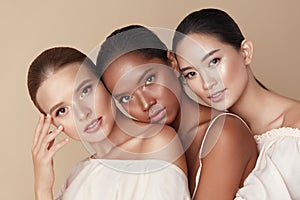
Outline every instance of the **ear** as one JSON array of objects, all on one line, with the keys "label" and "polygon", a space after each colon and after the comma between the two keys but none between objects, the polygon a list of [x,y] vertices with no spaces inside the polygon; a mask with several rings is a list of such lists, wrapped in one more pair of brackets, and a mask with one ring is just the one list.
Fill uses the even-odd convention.
[{"label": "ear", "polygon": [[241,45],[241,49],[244,59],[245,65],[249,65],[251,63],[253,54],[253,46],[252,42],[246,39],[242,41]]},{"label": "ear", "polygon": [[177,77],[181,76],[180,75],[180,74],[177,61],[175,56],[173,52],[169,51],[168,50],[167,55],[169,62],[170,65],[174,71]]}]

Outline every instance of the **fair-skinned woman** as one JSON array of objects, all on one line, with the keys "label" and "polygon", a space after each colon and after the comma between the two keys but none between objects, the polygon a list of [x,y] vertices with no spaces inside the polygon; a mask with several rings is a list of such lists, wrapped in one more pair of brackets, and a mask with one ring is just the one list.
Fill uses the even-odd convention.
[{"label": "fair-skinned woman", "polygon": [[[185,158],[180,141],[172,128],[165,126],[141,123],[135,123],[115,109],[115,105],[103,84],[94,74],[95,66],[84,54],[72,48],[62,47],[48,49],[41,54],[33,61],[28,73],[28,87],[31,99],[42,114],[36,130],[32,151],[34,166],[36,199],[46,200],[53,199],[52,189],[54,181],[53,158],[56,152],[66,145],[67,140],[52,144],[61,131],[72,139],[81,140],[89,145],[95,152],[91,158],[87,158],[74,167],[56,199],[114,199],[190,199],[186,177],[187,173]],[[58,128],[49,133],[51,123]],[[169,185],[164,185],[167,180]]]},{"label": "fair-skinned woman", "polygon": [[298,188],[300,184],[300,153],[299,149],[300,145],[300,102],[277,94],[267,89],[256,80],[250,68],[253,54],[253,46],[252,42],[244,38],[238,26],[230,16],[225,12],[217,9],[203,9],[192,13],[183,19],[176,29],[177,33],[173,40],[173,49],[176,54],[179,65],[179,70],[184,78],[186,83],[195,93],[199,97],[208,104],[219,110],[228,110],[242,117],[250,127],[255,138],[260,152],[256,166],[245,182],[245,186],[239,190],[238,194],[239,198],[248,199],[300,199],[300,193]]}]

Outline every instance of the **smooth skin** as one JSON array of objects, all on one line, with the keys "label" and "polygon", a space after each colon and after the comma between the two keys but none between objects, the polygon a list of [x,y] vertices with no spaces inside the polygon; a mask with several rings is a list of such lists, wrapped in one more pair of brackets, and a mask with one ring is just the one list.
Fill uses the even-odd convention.
[{"label": "smooth skin", "polygon": [[[92,142],[92,146],[97,153],[93,156],[97,158],[120,159],[158,159],[167,161],[172,163],[178,167],[187,175],[187,170],[185,158],[180,141],[175,132],[171,127],[145,124],[140,123],[132,129],[127,128],[125,133],[118,125],[127,125],[132,121],[114,109],[114,104],[111,103],[111,97],[97,77],[83,67],[83,71],[79,74],[83,77],[76,76],[81,63],[74,63],[68,65],[49,76],[42,84],[37,93],[37,101],[41,108],[46,113],[51,113],[46,116],[42,115],[36,128],[32,151],[35,179],[35,194],[36,200],[44,200],[53,199],[53,193],[52,191],[55,177],[53,167],[53,160],[56,153],[67,144],[69,138],[54,144],[54,140],[63,130],[66,135],[73,139],[77,140],[84,139],[85,141]],[[87,129],[92,121],[101,117],[102,121],[99,129]],[[54,124],[57,128],[49,133],[51,124]],[[127,133],[135,129],[134,133],[139,137]],[[119,122],[117,126],[115,119]],[[95,105],[91,102],[96,102]]]},{"label": "smooth skin", "polygon": [[52,200],[53,198],[52,187],[53,189],[54,180],[55,174],[54,176],[53,158],[57,152],[64,146],[68,143],[69,139],[67,138],[61,141],[54,145],[54,141],[57,136],[62,132],[63,127],[61,126],[53,131],[49,135],[49,131],[51,123],[51,116],[48,114],[46,118],[42,113],[35,131],[34,139],[32,149],[32,155],[34,170],[34,177],[35,183],[34,181],[35,200]]},{"label": "smooth skin", "polygon": [[[289,127],[300,128],[300,120],[299,115],[300,105],[299,101],[284,97],[271,91],[263,89],[256,81],[250,68],[253,54],[253,45],[251,41],[245,39],[241,44],[241,48],[238,50],[227,44],[220,41],[215,37],[209,35],[193,33],[187,35],[197,43],[198,47],[207,52],[211,52],[217,49],[220,49],[206,60],[210,64],[205,64],[198,62],[191,62],[196,56],[188,53],[185,41],[181,41],[177,49],[179,53],[178,61],[180,70],[185,78],[186,82],[195,93],[207,103],[220,110],[226,109],[242,117],[247,123],[254,134],[259,135],[266,132],[266,131],[282,127]],[[209,95],[224,90],[222,97],[217,102],[212,102]],[[209,67],[217,71],[218,76],[206,77],[203,71]],[[198,57],[203,57],[203,54]]]},{"label": "smooth skin", "polygon": [[[147,59],[140,55],[134,53],[130,53],[120,57],[110,64],[103,74],[102,78],[108,89],[128,113],[137,120],[144,121],[151,121],[151,112],[157,108],[165,108],[164,116],[156,123],[170,123],[177,131],[184,144],[186,144],[185,139],[190,135],[194,137],[186,150],[186,154],[188,165],[189,186],[192,195],[194,191],[196,175],[198,169],[200,165],[199,158],[199,154],[203,139],[211,119],[220,113],[216,111],[212,111],[206,107],[201,105],[196,106],[199,110],[190,108],[189,104],[196,105],[197,103],[188,98],[184,93],[173,69],[177,69],[177,63],[173,54],[167,53],[171,62],[165,63],[156,58]],[[211,149],[202,159],[202,170],[200,182],[197,189],[196,199],[234,199],[237,189],[242,186],[244,180],[253,168],[257,157],[257,152],[256,145],[249,131],[243,123],[235,117],[227,115],[219,118],[209,131],[208,135],[213,135],[216,131],[221,134],[217,136],[218,140],[211,138],[212,142],[205,142],[205,149]],[[194,113],[199,111],[197,118],[192,117]],[[180,111],[174,112],[176,110],[171,108],[179,108]],[[182,121],[176,120],[181,117]],[[182,129],[178,129],[183,124]]]}]

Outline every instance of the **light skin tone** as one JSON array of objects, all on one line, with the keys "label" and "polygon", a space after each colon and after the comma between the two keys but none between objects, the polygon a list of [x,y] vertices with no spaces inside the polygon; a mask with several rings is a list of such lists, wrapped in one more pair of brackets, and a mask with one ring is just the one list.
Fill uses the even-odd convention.
[{"label": "light skin tone", "polygon": [[[139,137],[135,137],[126,132],[133,129],[121,129],[118,125],[127,125],[131,120],[118,112],[115,107],[109,94],[101,82],[85,67],[80,67],[80,63],[71,63],[54,73],[49,75],[37,92],[37,102],[42,110],[46,113],[48,113],[46,118],[43,114],[39,121],[35,134],[32,152],[35,176],[35,191],[36,199],[43,199],[41,200],[53,199],[52,189],[54,181],[53,160],[54,154],[67,144],[68,139],[64,140],[53,145],[54,140],[63,130],[66,135],[75,140],[84,140],[90,143],[96,152],[95,157],[109,159],[159,159],[171,162],[182,170],[186,175],[187,173],[185,158],[180,142],[174,130],[171,127],[151,125],[151,127],[141,123],[134,127],[135,132]],[[49,133],[51,123],[58,128]],[[152,131],[156,131],[154,135]]]},{"label": "light skin tone", "polygon": [[[194,190],[196,174],[200,164],[199,159],[199,153],[201,144],[206,130],[209,124],[211,117],[219,113],[213,113],[205,107],[197,104],[187,97],[182,90],[176,75],[173,70],[177,68],[177,64],[176,60],[172,54],[168,53],[170,61],[166,63],[157,58],[147,59],[143,55],[132,53],[120,57],[110,64],[103,74],[102,78],[108,89],[112,94],[121,104],[126,111],[137,120],[159,123],[169,123],[176,129],[182,124],[185,126],[178,131],[179,136],[184,140],[190,133],[194,136],[186,151],[186,155],[188,163],[189,177],[189,186],[192,194]],[[203,148],[207,153],[202,160],[202,167],[201,178],[197,190],[196,199],[233,199],[237,190],[242,184],[244,179],[254,166],[256,160],[257,152],[255,143],[248,130],[242,123],[242,122],[231,116],[225,116],[218,119],[214,126],[211,127],[210,132],[215,133],[222,133],[218,136],[218,140],[215,144],[213,137],[208,137]],[[163,108],[162,115],[157,114],[163,118],[153,118],[158,120],[151,120],[152,112],[158,108]],[[172,121],[178,119],[178,114],[182,116],[182,121],[177,122],[177,124]],[[196,109],[190,109],[189,104],[197,105]],[[199,112],[196,120],[192,115],[199,110]],[[178,111],[174,113],[174,108],[181,108],[181,113]]]},{"label": "light skin tone", "polygon": [[[284,97],[273,92],[263,89],[256,81],[250,68],[250,64],[252,60],[253,50],[253,45],[251,41],[245,39],[241,44],[240,49],[235,49],[230,45],[221,41],[216,37],[209,35],[192,33],[187,35],[197,44],[192,46],[188,39],[183,39],[179,44],[176,50],[180,56],[177,57],[179,65],[179,69],[185,78],[186,82],[193,91],[208,104],[220,110],[228,109],[232,112],[237,114],[243,118],[248,124],[254,134],[262,134],[269,130],[284,127],[289,127],[300,128],[299,112],[300,102]],[[197,55],[200,57],[198,61],[196,59],[196,53],[192,54],[188,49],[192,47],[197,49],[203,52]],[[204,72],[207,68],[215,69],[215,76],[208,76]],[[208,53],[213,52],[203,63],[199,60],[205,56],[204,52]],[[216,98],[211,98],[214,93]]]}]

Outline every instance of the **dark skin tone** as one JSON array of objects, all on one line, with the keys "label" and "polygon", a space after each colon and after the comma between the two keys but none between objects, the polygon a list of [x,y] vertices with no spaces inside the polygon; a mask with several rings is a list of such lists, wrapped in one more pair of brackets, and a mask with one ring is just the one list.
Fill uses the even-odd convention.
[{"label": "dark skin tone", "polygon": [[[120,57],[111,64],[106,70],[103,75],[103,79],[108,89],[116,98],[127,112],[138,120],[149,120],[152,110],[159,106],[166,109],[166,113],[163,113],[164,120],[157,122],[165,122],[176,129],[183,143],[186,153],[190,191],[193,193],[195,185],[196,174],[200,164],[199,157],[200,148],[206,131],[211,121],[219,112],[198,104],[190,99],[183,91],[176,75],[172,69],[177,69],[177,63],[173,55],[169,53],[169,61],[166,63],[157,58],[148,59],[138,54],[131,53]],[[206,192],[196,192],[196,199],[221,199],[233,199],[237,190],[242,184],[245,178],[250,172],[255,164],[257,153],[256,145],[248,130],[241,121],[232,116],[221,116],[211,128],[210,131],[220,133],[216,142],[209,143],[203,148],[210,149],[202,160],[202,167],[201,178],[197,190]],[[144,73],[147,69],[151,69],[148,73]],[[218,195],[215,191],[219,191]]]}]

